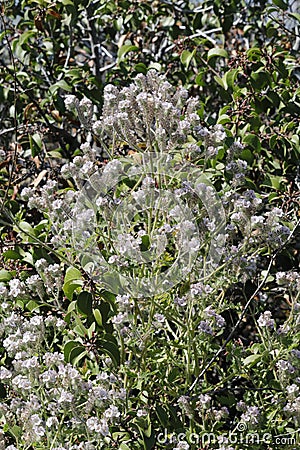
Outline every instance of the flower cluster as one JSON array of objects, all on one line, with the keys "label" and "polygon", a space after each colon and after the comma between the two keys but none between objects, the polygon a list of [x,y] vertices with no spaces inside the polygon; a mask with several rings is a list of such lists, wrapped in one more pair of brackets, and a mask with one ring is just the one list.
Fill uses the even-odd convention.
[{"label": "flower cluster", "polygon": [[[88,439],[91,445],[96,443],[100,436],[110,436],[110,425],[118,423],[121,416],[123,405],[127,397],[125,389],[121,387],[117,377],[104,371],[100,372],[94,379],[90,380],[71,364],[66,362],[63,354],[55,351],[45,351],[53,328],[60,328],[60,323],[49,316],[45,319],[40,315],[34,315],[28,319],[20,314],[12,312],[1,321],[2,344],[10,360],[9,368],[2,367],[0,373],[0,381],[10,391],[10,400],[0,403],[0,419],[10,428],[17,426],[22,430],[22,440],[28,445],[40,442],[46,447],[55,443],[69,450],[84,448],[76,445],[65,446],[69,439],[70,432]],[[58,425],[61,433],[56,433]]]},{"label": "flower cluster", "polygon": [[104,131],[112,137],[116,136],[119,141],[125,141],[134,149],[140,150],[142,145],[153,151],[169,151],[186,142],[188,136],[199,123],[199,118],[196,112],[197,99],[188,98],[188,92],[180,87],[176,92],[168,81],[154,70],[149,70],[147,75],[140,74],[135,78],[134,82],[127,87],[120,89],[113,85],[107,85],[104,90],[104,102],[101,120],[94,123],[93,130],[97,135],[101,135]]}]

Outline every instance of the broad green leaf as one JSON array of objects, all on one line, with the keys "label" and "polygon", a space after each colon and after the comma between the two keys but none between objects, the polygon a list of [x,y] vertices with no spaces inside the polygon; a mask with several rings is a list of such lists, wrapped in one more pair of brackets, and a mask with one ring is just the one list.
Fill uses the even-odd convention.
[{"label": "broad green leaf", "polygon": [[0,282],[8,281],[12,279],[12,275],[11,272],[4,269],[1,269],[0,272]]},{"label": "broad green leaf", "polygon": [[64,283],[63,287],[63,291],[66,296],[69,300],[71,300],[73,299],[73,295],[76,290],[82,286],[83,286],[83,280],[71,280],[66,283]]},{"label": "broad green leaf", "polygon": [[220,116],[219,117],[217,122],[218,124],[222,124],[231,123],[232,121],[232,120],[228,115],[224,114]]},{"label": "broad green leaf", "polygon": [[261,70],[259,70],[255,72],[252,72],[250,76],[251,82],[251,83],[255,89],[259,90],[264,88],[266,85],[270,83],[270,76],[268,72]]},{"label": "broad green leaf", "polygon": [[3,257],[7,260],[16,260],[21,259],[21,254],[14,250],[8,250],[4,252],[3,253]]},{"label": "broad green leaf", "polygon": [[260,152],[261,148],[261,144],[259,138],[254,134],[247,134],[243,139],[243,143],[247,144],[250,147],[257,152]]},{"label": "broad green leaf", "polygon": [[248,365],[252,364],[253,365],[257,363],[261,358],[262,356],[259,354],[254,354],[256,355],[251,355],[247,357],[243,360],[243,365],[247,366]]},{"label": "broad green leaf", "polygon": [[222,48],[212,48],[214,49],[210,49],[207,54],[207,60],[209,61],[211,58],[216,57],[221,57],[228,58],[228,54],[226,50]]},{"label": "broad green leaf", "polygon": [[237,76],[240,71],[240,69],[233,69],[227,72],[226,71],[225,77],[226,83],[228,87],[229,88],[234,89],[235,80],[237,79]]},{"label": "broad green leaf", "polygon": [[123,443],[122,442],[119,448],[121,450],[131,450],[129,446],[127,444]]},{"label": "broad green leaf", "polygon": [[287,10],[288,8],[288,3],[287,3],[282,0],[272,0],[273,4],[280,8],[282,10]]},{"label": "broad green leaf", "polygon": [[249,165],[253,164],[254,159],[254,155],[253,154],[250,150],[246,149],[244,149],[241,153],[240,158],[246,160],[248,164]]},{"label": "broad green leaf", "polygon": [[189,66],[191,62],[191,61],[195,55],[195,50],[192,52],[191,52],[187,50],[183,50],[183,51],[180,58],[181,62],[185,67],[187,70]]},{"label": "broad green leaf", "polygon": [[218,76],[214,76],[215,81],[224,89],[226,90],[227,89],[227,85],[226,80],[225,80],[222,78]]},{"label": "broad green leaf", "polygon": [[92,307],[93,299],[92,294],[86,291],[82,291],[79,295],[77,301],[77,306],[80,311],[85,314],[88,315],[92,314]]},{"label": "broad green leaf", "polygon": [[68,92],[72,92],[72,88],[65,80],[61,80],[50,86],[49,91],[53,96],[59,89],[61,89]]},{"label": "broad green leaf", "polygon": [[21,45],[21,46],[27,42],[31,37],[36,36],[36,31],[30,30],[29,30],[22,33],[18,40],[19,45]]},{"label": "broad green leaf", "polygon": [[81,271],[74,267],[70,267],[68,268],[67,268],[64,280],[65,284],[66,283],[72,280],[77,280],[82,279],[82,276]]},{"label": "broad green leaf", "polygon": [[70,362],[70,357],[72,350],[76,349],[75,348],[83,350],[84,348],[80,342],[72,340],[73,341],[68,341],[64,346],[64,347],[63,351],[66,362]]},{"label": "broad green leaf", "polygon": [[115,304],[115,300],[116,296],[112,293],[107,291],[103,291],[102,293],[101,291],[101,297],[107,301],[108,302],[114,305]]},{"label": "broad green leaf", "polygon": [[34,301],[32,300],[31,300],[27,303],[26,304],[26,308],[31,312],[35,310],[36,309],[40,308],[40,305]]},{"label": "broad green leaf", "polygon": [[157,405],[156,408],[156,414],[158,418],[158,419],[162,426],[166,428],[167,427],[169,422],[168,417],[168,415],[163,407],[159,405]]},{"label": "broad green leaf", "polygon": [[135,71],[137,71],[139,73],[143,73],[145,75],[147,72],[147,68],[145,64],[143,63],[139,63],[134,66]]},{"label": "broad green leaf", "polygon": [[99,351],[101,351],[101,349],[104,353],[108,354],[114,362],[116,366],[119,366],[120,362],[120,354],[119,350],[117,346],[114,342],[101,340],[99,344]]},{"label": "broad green leaf", "polygon": [[[80,347],[73,349],[71,352],[70,358],[70,362],[75,366],[84,358],[88,355],[88,351],[82,347]],[[81,352],[78,350],[81,348]],[[83,348],[83,351],[82,349]]]},{"label": "broad green leaf", "polygon": [[120,61],[124,58],[127,53],[134,51],[138,51],[139,49],[140,48],[134,45],[128,44],[126,45],[124,45],[119,49],[118,54],[118,60]]},{"label": "broad green leaf", "polygon": [[34,235],[34,231],[32,227],[28,222],[22,221],[18,224],[18,227],[23,231],[31,235]]}]

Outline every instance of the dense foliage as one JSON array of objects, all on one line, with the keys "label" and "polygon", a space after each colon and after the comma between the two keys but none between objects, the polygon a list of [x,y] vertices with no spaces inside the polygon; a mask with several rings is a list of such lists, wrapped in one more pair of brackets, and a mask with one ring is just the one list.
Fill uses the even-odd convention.
[{"label": "dense foliage", "polygon": [[300,120],[300,3],[285,0],[121,1],[34,0],[0,2],[0,196],[1,200],[0,341],[0,450],[151,449],[296,449],[299,444],[300,404],[300,283],[299,264]]}]

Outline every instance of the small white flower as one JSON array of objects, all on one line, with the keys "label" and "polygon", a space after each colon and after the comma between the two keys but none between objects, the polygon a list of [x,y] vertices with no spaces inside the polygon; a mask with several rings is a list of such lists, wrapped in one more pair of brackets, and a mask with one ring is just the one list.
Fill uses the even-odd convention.
[{"label": "small white flower", "polygon": [[58,417],[52,416],[48,418],[46,422],[46,426],[49,428],[53,427],[57,427],[57,426],[59,423],[58,419],[56,418]]},{"label": "small white flower", "polygon": [[76,104],[78,101],[75,95],[67,95],[64,100],[65,106],[67,110],[73,110],[71,109],[75,108]]},{"label": "small white flower", "polygon": [[258,325],[261,327],[264,327],[272,329],[274,328],[274,319],[272,319],[272,314],[270,311],[266,311],[259,317],[258,321]]}]

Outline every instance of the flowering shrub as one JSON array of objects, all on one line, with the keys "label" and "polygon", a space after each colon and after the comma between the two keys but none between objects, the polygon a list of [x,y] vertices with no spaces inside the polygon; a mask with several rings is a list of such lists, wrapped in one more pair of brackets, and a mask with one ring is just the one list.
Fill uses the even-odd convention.
[{"label": "flowering shrub", "polygon": [[[20,192],[24,207],[13,222],[24,243],[40,244],[40,252],[30,251],[23,259],[33,270],[1,271],[1,346],[3,350],[0,373],[1,401],[2,449],[149,449],[154,448],[189,449],[201,444],[220,449],[234,448],[229,430],[242,439],[243,433],[257,433],[261,440],[251,448],[261,448],[261,442],[271,445],[279,435],[289,433],[295,443],[299,420],[300,355],[298,350],[300,309],[299,297],[300,275],[294,270],[277,271],[276,261],[294,239],[297,222],[294,209],[270,208],[262,191],[256,192],[247,186],[247,163],[242,157],[243,147],[239,141],[232,142],[223,126],[202,127],[197,112],[197,99],[189,97],[184,89],[175,89],[157,72],[149,71],[147,75],[140,75],[126,88],[108,85],[105,90],[102,117],[96,122],[91,101],[66,97],[66,105],[101,142],[108,157],[103,162],[94,146],[84,142],[72,162],[62,165],[59,180],[50,179],[41,187],[26,187]],[[42,219],[36,226],[24,221],[26,208]],[[124,141],[131,150],[126,157],[119,152]],[[213,434],[213,440],[206,442],[208,432]]]},{"label": "flowering shrub", "polygon": [[0,312],[0,450],[167,449],[219,450],[299,448],[300,396],[299,152],[299,27],[298,0],[265,2],[231,1],[100,1],[89,2],[37,0],[30,2],[4,2],[0,6],[0,115],[3,128],[0,132],[1,227]]}]

